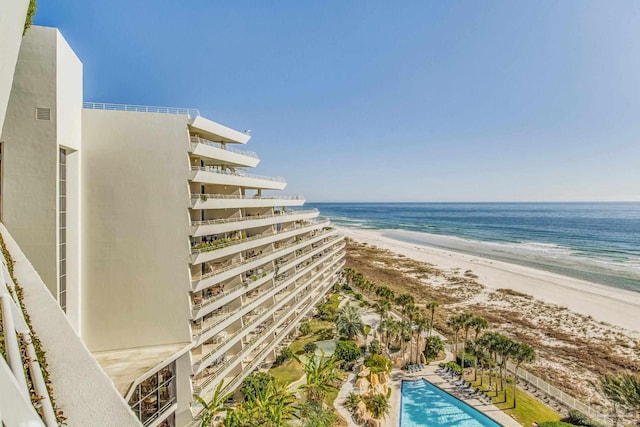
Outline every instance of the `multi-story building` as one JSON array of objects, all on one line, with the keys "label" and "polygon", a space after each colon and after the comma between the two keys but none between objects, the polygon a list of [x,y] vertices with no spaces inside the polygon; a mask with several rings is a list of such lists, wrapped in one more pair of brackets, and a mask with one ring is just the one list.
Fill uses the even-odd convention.
[{"label": "multi-story building", "polygon": [[[176,363],[179,424],[191,417],[191,408],[179,404],[188,401],[194,392],[208,398],[219,382],[224,381],[224,391],[234,390],[249,372],[274,359],[276,350],[334,282],[343,264],[343,237],[325,221],[317,221],[317,210],[292,209],[305,203],[301,196],[282,196],[269,190],[283,190],[287,183],[281,178],[253,175],[246,171],[260,162],[255,153],[234,148],[249,141],[249,135],[212,122],[192,110],[179,110],[86,103],[83,113],[83,283],[83,308],[92,315],[85,317],[82,328],[85,339],[109,373],[112,362],[121,367],[120,360],[129,355],[129,348],[136,347],[136,358],[158,368]],[[137,378],[122,378],[128,383],[142,382],[144,375]],[[125,397],[138,392],[130,387]]]},{"label": "multi-story building", "polygon": [[223,380],[225,393],[235,390],[250,372],[270,362],[296,332],[296,326],[332,286],[344,263],[343,238],[327,221],[318,220],[318,210],[303,209],[304,197],[279,195],[287,183],[281,178],[258,176],[247,171],[260,163],[256,153],[236,148],[249,142],[249,132],[240,132],[206,119],[197,110],[88,103],[82,104],[82,65],[56,29],[33,27],[22,41],[2,138],[1,189],[3,219],[76,330],[144,426],[188,425],[201,410],[193,401],[193,393],[208,399]]}]

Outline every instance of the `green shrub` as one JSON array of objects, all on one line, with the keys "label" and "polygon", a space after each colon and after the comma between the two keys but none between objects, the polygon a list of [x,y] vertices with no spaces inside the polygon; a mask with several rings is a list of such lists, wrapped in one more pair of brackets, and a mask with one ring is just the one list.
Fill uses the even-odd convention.
[{"label": "green shrub", "polygon": [[346,341],[342,340],[337,342],[334,354],[336,358],[345,362],[351,362],[356,360],[363,355],[359,347],[352,341]]},{"label": "green shrub", "polygon": [[[464,365],[465,367],[469,367],[473,366],[475,360],[474,356],[465,353],[464,355]],[[456,363],[461,366],[462,366],[462,356],[458,355],[456,358]]]},{"label": "green shrub", "polygon": [[280,365],[293,357],[293,353],[291,349],[287,347],[286,347],[278,354],[275,360],[275,365]]},{"label": "green shrub", "polygon": [[585,414],[577,410],[573,409],[569,411],[567,420],[571,423],[575,425],[589,427],[605,427],[604,424],[592,419]]},{"label": "green shrub", "polygon": [[309,322],[304,322],[300,324],[299,330],[301,334],[306,335],[310,334],[313,331]]},{"label": "green shrub", "polygon": [[459,365],[455,362],[451,361],[446,364],[447,367],[453,370],[457,374],[462,374],[462,369],[460,365]]},{"label": "green shrub", "polygon": [[305,344],[303,348],[304,352],[308,354],[312,353],[316,353],[315,352],[317,348],[317,344],[312,342]]},{"label": "green shrub", "polygon": [[372,373],[377,373],[384,372],[389,373],[391,370],[392,362],[384,356],[375,354],[371,354],[364,360],[364,365],[370,369]]},{"label": "green shrub", "polygon": [[377,339],[373,339],[369,345],[368,349],[371,354],[376,354],[378,355],[382,353],[382,347],[380,343]]},{"label": "green shrub", "polygon": [[572,424],[566,423],[567,422],[557,421],[551,421],[549,422],[542,422],[537,425],[540,427],[576,427]]},{"label": "green shrub", "polygon": [[262,372],[253,372],[243,380],[240,390],[244,396],[247,401],[252,399],[257,396],[259,392],[266,389],[269,383],[271,383],[276,380],[274,377],[266,373]]}]

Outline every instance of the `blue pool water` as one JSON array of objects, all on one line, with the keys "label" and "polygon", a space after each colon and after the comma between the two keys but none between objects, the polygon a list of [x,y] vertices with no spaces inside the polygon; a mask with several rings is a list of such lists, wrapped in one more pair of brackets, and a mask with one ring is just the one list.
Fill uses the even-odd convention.
[{"label": "blue pool water", "polygon": [[402,381],[400,427],[436,427],[440,426],[463,427],[498,427],[502,426],[475,409],[436,387],[425,380]]}]

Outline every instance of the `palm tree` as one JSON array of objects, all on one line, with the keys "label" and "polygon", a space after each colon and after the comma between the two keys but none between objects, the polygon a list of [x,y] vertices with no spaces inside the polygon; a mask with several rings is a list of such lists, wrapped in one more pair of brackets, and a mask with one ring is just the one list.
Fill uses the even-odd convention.
[{"label": "palm tree", "polygon": [[501,390],[504,391],[504,397],[506,402],[505,377],[505,372],[506,366],[509,360],[514,354],[515,343],[510,339],[503,335],[499,335],[499,338],[497,346],[497,352],[500,357],[499,369]]},{"label": "palm tree", "polygon": [[232,392],[225,395],[221,393],[224,383],[223,379],[218,385],[210,402],[208,403],[199,395],[195,394],[194,397],[203,407],[204,412],[200,420],[200,427],[208,427],[217,414],[223,411],[223,403],[234,393]]},{"label": "palm tree", "polygon": [[613,427],[617,427],[618,417],[617,413],[619,405],[625,405],[625,400],[623,390],[622,378],[619,376],[610,374],[606,374],[600,378],[597,384],[598,388],[605,397],[612,404],[613,420]]},{"label": "palm tree", "polygon": [[[468,341],[468,332],[472,326],[472,322],[474,318],[473,314],[467,313],[462,313],[459,317],[459,321],[461,325],[464,330],[464,342]],[[461,357],[461,366],[464,371],[465,361],[464,346],[463,348],[463,354]]]},{"label": "palm tree", "polygon": [[374,418],[378,419],[383,417],[387,415],[390,409],[389,401],[385,395],[381,394],[375,394],[364,398],[364,400],[367,408]]},{"label": "palm tree", "polygon": [[447,323],[448,326],[453,329],[453,330],[455,334],[454,346],[455,350],[455,355],[457,358],[458,352],[458,337],[459,333],[463,326],[461,322],[460,321],[460,316],[455,316],[455,315],[450,317]]},{"label": "palm tree", "polygon": [[374,308],[376,312],[380,317],[380,321],[381,323],[388,314],[391,309],[391,305],[389,301],[385,299],[382,299],[375,303]]},{"label": "palm tree", "polygon": [[434,324],[435,309],[440,305],[436,302],[431,302],[426,304],[426,309],[430,311],[431,313],[431,320],[429,326],[429,332],[428,336],[431,337],[432,332]]},{"label": "palm tree", "polygon": [[[307,357],[303,366],[306,376],[306,384],[301,385],[300,388],[305,391],[307,400],[317,402],[322,402],[327,393],[331,390],[338,390],[336,384],[341,380],[337,365],[337,361],[335,357],[325,358],[323,353],[322,357]],[[296,360],[300,363],[300,359],[296,357]]]},{"label": "palm tree", "polygon": [[433,336],[427,338],[425,344],[425,348],[423,352],[427,360],[434,359],[438,356],[438,354],[442,352],[445,348],[443,343],[439,336]]},{"label": "palm tree", "polygon": [[621,379],[622,389],[625,402],[628,407],[634,410],[639,418],[638,425],[640,425],[640,375],[636,375],[628,373],[624,373],[626,374],[622,374]]},{"label": "palm tree", "polygon": [[388,301],[392,301],[394,298],[394,293],[389,287],[385,286],[378,286],[375,292],[377,296]]},{"label": "palm tree", "polygon": [[[488,364],[489,378],[489,387],[493,386],[492,385],[492,378],[493,368],[496,363],[497,357],[497,352],[499,345],[499,338],[500,334],[493,332],[488,332],[481,337],[478,341],[481,346],[483,347],[488,355],[487,366]],[[497,397],[497,390],[496,395]]]},{"label": "palm tree", "polygon": [[475,332],[474,341],[477,341],[479,336],[480,332],[488,328],[488,323],[484,318],[477,316],[475,316],[471,321],[471,327],[474,331]]},{"label": "palm tree", "polygon": [[405,293],[400,295],[395,299],[395,303],[401,307],[402,318],[403,322],[405,320],[405,316],[407,313],[407,307],[415,305],[415,301],[413,296],[409,294]]},{"label": "palm tree", "polygon": [[426,330],[429,324],[428,320],[424,317],[422,315],[418,315],[414,321],[417,338],[416,361],[417,364],[419,361],[419,354],[423,352],[424,346],[420,345],[421,334]]},{"label": "palm tree", "polygon": [[358,309],[348,304],[338,311],[335,323],[338,334],[343,337],[350,340],[354,338],[358,335],[364,335],[364,325]]},{"label": "palm tree", "polygon": [[518,370],[521,364],[526,363],[532,363],[536,357],[535,350],[529,345],[526,343],[518,342],[512,344],[510,351],[515,362],[514,380],[513,387],[513,408],[516,408],[516,386],[518,379]]}]

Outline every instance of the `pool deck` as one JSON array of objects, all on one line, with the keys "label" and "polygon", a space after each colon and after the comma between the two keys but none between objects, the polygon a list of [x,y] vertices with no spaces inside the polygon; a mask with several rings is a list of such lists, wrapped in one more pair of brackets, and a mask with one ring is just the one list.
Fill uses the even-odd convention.
[{"label": "pool deck", "polygon": [[389,415],[383,420],[382,427],[398,427],[400,412],[401,383],[403,379],[408,380],[423,378],[488,416],[505,427],[521,427],[520,423],[499,409],[495,405],[484,403],[478,399],[465,397],[456,392],[456,387],[445,380],[435,372],[438,367],[437,363],[433,363],[420,372],[410,373],[397,369],[393,370],[391,376],[391,385],[392,389],[391,406]]}]

